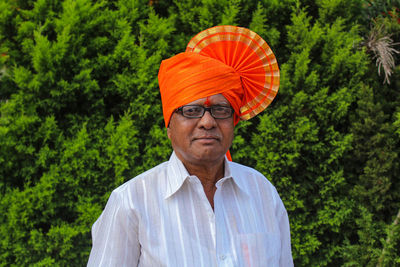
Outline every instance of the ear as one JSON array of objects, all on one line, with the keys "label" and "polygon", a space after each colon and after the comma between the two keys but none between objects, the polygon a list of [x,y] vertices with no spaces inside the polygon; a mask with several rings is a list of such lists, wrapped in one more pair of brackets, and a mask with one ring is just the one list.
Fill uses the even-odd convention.
[{"label": "ear", "polygon": [[174,113],[172,113],[167,127],[167,135],[170,140],[171,140],[171,137],[172,133],[171,126],[174,115]]},{"label": "ear", "polygon": [[167,131],[167,135],[170,140],[171,140],[171,130],[169,125],[168,124]]}]

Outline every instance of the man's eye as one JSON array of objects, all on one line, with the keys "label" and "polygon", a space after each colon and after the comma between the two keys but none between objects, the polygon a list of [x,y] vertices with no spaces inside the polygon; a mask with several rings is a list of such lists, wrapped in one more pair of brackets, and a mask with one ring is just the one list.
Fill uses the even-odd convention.
[{"label": "man's eye", "polygon": [[184,111],[187,114],[197,114],[201,113],[201,110],[203,110],[199,107],[186,107]]},{"label": "man's eye", "polygon": [[217,112],[222,112],[226,111],[226,108],[224,107],[219,106],[215,106],[214,105],[213,110]]},{"label": "man's eye", "polygon": [[214,106],[213,108],[213,112],[216,114],[228,114],[230,111],[230,109],[226,107],[220,106]]}]

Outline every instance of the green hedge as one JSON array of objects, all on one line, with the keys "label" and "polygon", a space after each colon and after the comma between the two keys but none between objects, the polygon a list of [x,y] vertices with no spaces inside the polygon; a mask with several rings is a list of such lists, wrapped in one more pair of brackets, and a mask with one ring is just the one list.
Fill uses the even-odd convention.
[{"label": "green hedge", "polygon": [[277,187],[289,213],[291,227],[293,254],[297,266],[400,266],[400,159],[400,71],[397,65],[387,85],[379,74],[374,55],[367,42],[373,24],[380,23],[395,42],[400,40],[400,27],[397,21],[399,1],[327,0],[266,0],[262,1],[220,0],[155,0],[151,1],[129,0],[101,1],[79,0],[40,0],[34,1],[2,0],[0,7],[0,266],[85,266],[91,247],[90,228],[101,212],[112,189],[142,172],[168,159],[171,149],[163,122],[157,75],[161,60],[183,51],[188,41],[198,32],[214,25],[229,24],[247,27],[255,31],[267,41],[277,56],[281,71],[281,85],[277,98],[267,110],[252,120],[239,123],[231,152],[235,161],[254,167],[263,173]]}]

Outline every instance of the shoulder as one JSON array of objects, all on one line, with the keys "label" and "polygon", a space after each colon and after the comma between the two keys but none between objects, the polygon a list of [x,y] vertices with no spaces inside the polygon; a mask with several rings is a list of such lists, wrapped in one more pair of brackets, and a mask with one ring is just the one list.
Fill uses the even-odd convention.
[{"label": "shoulder", "polygon": [[145,192],[150,190],[151,188],[155,188],[166,176],[168,164],[168,160],[144,172],[129,180],[120,186],[113,190],[113,194],[125,195],[136,196],[142,196]]},{"label": "shoulder", "polygon": [[231,171],[231,173],[235,180],[251,195],[257,195],[267,199],[276,205],[277,203],[281,201],[280,197],[274,185],[260,172],[253,168],[234,162],[229,162],[229,166]]},{"label": "shoulder", "polygon": [[228,162],[230,167],[232,171],[233,170],[240,172],[250,173],[259,175],[263,176],[262,174],[255,169],[245,165],[243,165],[239,163],[231,161],[232,162]]},{"label": "shoulder", "polygon": [[245,179],[247,180],[250,178],[255,180],[259,183],[264,184],[268,186],[274,187],[270,181],[261,173],[255,169],[235,162],[229,162],[229,166],[231,170],[232,176],[236,176],[241,179]]}]

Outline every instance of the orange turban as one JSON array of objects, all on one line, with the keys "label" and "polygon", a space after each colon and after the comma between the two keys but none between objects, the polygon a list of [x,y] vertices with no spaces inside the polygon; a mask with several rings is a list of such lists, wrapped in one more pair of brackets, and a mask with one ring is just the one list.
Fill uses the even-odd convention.
[{"label": "orange turban", "polygon": [[230,103],[235,112],[235,125],[239,119],[247,120],[253,117],[266,108],[275,97],[279,87],[279,69],[275,56],[266,42],[255,33],[245,28],[233,26],[217,26],[201,32],[192,38],[184,52],[163,61],[160,67],[158,77],[162,101],[165,124],[168,127],[172,113],[181,106],[201,98],[221,93]]}]

